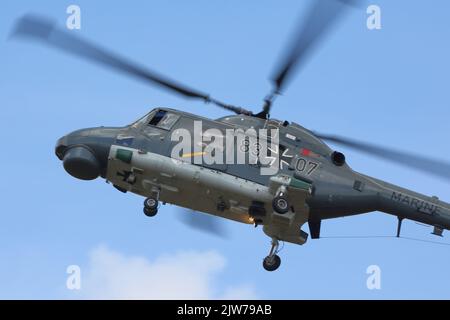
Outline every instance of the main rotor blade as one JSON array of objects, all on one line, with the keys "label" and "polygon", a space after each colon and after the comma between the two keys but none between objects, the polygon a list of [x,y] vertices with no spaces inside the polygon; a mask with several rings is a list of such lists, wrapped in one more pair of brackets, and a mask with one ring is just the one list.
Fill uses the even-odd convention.
[{"label": "main rotor blade", "polygon": [[155,72],[140,66],[92,43],[59,28],[51,21],[47,19],[31,15],[27,15],[19,19],[11,36],[18,37],[27,38],[39,41],[49,46],[101,65],[105,66],[159,86],[177,93],[188,98],[195,98],[200,99],[206,102],[211,102],[225,109],[238,113],[251,114],[251,112],[241,108],[226,104],[211,98],[206,94],[193,89],[169,79]]},{"label": "main rotor blade", "polygon": [[272,103],[276,95],[280,94],[283,88],[294,69],[297,69],[306,63],[308,59],[321,41],[323,41],[326,35],[339,20],[348,10],[351,6],[355,5],[358,0],[313,0],[308,12],[303,19],[301,19],[293,37],[290,42],[283,60],[280,61],[272,77],[274,85],[273,91],[266,98],[263,112],[269,113]]},{"label": "main rotor blade", "polygon": [[329,135],[314,133],[317,137],[326,141],[347,147],[387,160],[412,168],[419,170],[423,172],[437,176],[445,179],[450,180],[450,163],[432,159],[425,156],[399,151],[393,149],[375,145],[333,135]]},{"label": "main rotor blade", "polygon": [[179,207],[179,215],[182,222],[189,227],[196,230],[215,236],[222,238],[226,238],[230,235],[223,220],[219,217],[218,217],[204,213],[198,212]]},{"label": "main rotor blade", "polygon": [[314,0],[310,7],[309,11],[305,18],[300,21],[300,24],[288,50],[286,55],[286,59],[280,64],[278,69],[273,78],[277,91],[281,90],[290,73],[295,67],[299,67],[306,62],[306,58],[311,54],[313,49],[322,41],[327,33],[345,12],[347,12],[351,5],[355,4],[357,0]]}]

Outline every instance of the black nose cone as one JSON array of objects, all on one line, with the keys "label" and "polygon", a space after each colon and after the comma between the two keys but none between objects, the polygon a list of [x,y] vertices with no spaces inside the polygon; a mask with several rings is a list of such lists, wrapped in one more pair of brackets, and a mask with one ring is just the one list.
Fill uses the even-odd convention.
[{"label": "black nose cone", "polygon": [[100,176],[105,178],[108,164],[108,158],[111,146],[116,140],[117,135],[125,128],[103,127],[89,128],[75,131],[63,137],[58,140],[55,149],[56,156],[61,160],[66,171],[71,175],[76,178],[84,180],[93,180]]},{"label": "black nose cone", "polygon": [[92,180],[97,178],[101,173],[101,165],[93,153],[87,148],[83,146],[77,146],[68,149],[65,154],[63,160],[63,165],[66,171],[71,175],[76,178],[84,180]]}]

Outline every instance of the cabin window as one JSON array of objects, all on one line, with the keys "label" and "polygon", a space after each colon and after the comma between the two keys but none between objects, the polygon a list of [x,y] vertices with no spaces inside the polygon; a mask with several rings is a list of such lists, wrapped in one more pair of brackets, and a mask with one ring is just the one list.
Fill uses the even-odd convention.
[{"label": "cabin window", "polygon": [[158,110],[158,112],[152,117],[148,123],[148,125],[155,126],[162,129],[169,130],[170,130],[179,118],[180,116],[176,114],[162,110]]}]

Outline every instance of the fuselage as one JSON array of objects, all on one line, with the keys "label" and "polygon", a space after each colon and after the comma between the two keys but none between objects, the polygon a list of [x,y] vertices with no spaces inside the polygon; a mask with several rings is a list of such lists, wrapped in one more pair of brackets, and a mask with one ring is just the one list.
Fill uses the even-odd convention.
[{"label": "fuselage", "polygon": [[[78,178],[87,179],[100,175],[112,183],[120,190],[134,192],[145,196],[152,187],[146,189],[137,187],[135,181],[131,181],[127,175],[133,165],[125,162],[119,169],[111,164],[112,157],[111,146],[137,151],[135,158],[139,158],[141,154],[154,154],[153,161],[159,161],[161,166],[167,161],[174,158],[174,149],[180,141],[177,137],[183,132],[194,133],[196,124],[201,123],[201,135],[205,136],[211,128],[225,137],[227,130],[276,130],[277,146],[271,149],[272,155],[277,154],[278,171],[272,174],[261,174],[261,164],[239,164],[232,162],[206,163],[201,159],[209,143],[217,140],[209,136],[199,144],[193,139],[191,152],[184,151],[179,160],[193,165],[193,167],[185,167],[193,176],[201,174],[195,172],[198,167],[215,173],[220,182],[214,189],[215,180],[203,172],[203,183],[212,188],[207,195],[204,191],[205,186],[187,185],[186,181],[175,181],[185,172],[177,171],[177,166],[167,170],[174,173],[156,177],[148,176],[143,181],[167,186],[169,191],[161,193],[162,199],[167,202],[197,210],[248,223],[251,216],[238,214],[232,210],[218,210],[220,203],[224,203],[226,208],[238,208],[245,212],[254,201],[263,202],[266,209],[270,210],[270,198],[268,194],[271,178],[275,175],[288,176],[311,185],[312,193],[306,200],[309,210],[308,221],[319,222],[324,219],[340,217],[375,211],[380,211],[429,224],[444,229],[450,229],[450,205],[441,201],[434,197],[428,197],[356,172],[349,167],[342,154],[333,150],[310,131],[297,124],[273,119],[268,120],[244,115],[235,115],[213,120],[172,109],[160,108],[154,110],[131,125],[119,128],[93,128],[75,132],[59,140],[56,150],[58,157],[63,160],[67,171]],[[242,190],[234,193],[232,185],[226,183],[231,179],[238,179]],[[224,141],[220,150],[226,154],[230,153],[230,147],[239,148],[235,143],[228,145]],[[251,190],[259,188],[266,191],[254,194]],[[170,188],[180,190],[177,192],[170,192]],[[153,171],[150,164],[146,170]],[[141,157],[141,167],[145,164]]]}]

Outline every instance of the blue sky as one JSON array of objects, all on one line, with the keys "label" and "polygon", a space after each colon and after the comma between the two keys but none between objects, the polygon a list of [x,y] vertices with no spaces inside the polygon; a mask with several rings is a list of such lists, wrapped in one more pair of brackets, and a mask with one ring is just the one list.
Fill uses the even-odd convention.
[{"label": "blue sky", "polygon": [[[128,124],[156,106],[168,106],[214,118],[225,115],[224,111],[193,101],[187,101],[134,80],[40,46],[7,40],[15,18],[29,12],[41,13],[65,25],[67,5],[76,4],[81,7],[82,29],[74,32],[82,35],[173,78],[212,94],[216,98],[257,110],[270,87],[268,78],[306,1],[171,1],[139,1],[123,4],[106,1],[15,1],[5,0],[0,11],[0,116],[3,121],[0,131],[4,141],[0,161],[2,168],[0,242],[0,298],[161,297],[198,297],[202,298],[241,297],[276,299],[345,298],[367,299],[418,298],[450,298],[450,246],[392,238],[364,239],[329,239],[311,240],[304,246],[286,244],[281,254],[283,261],[278,272],[267,273],[260,264],[269,249],[269,240],[261,230],[226,221],[230,234],[227,240],[190,230],[178,220],[175,207],[165,206],[155,218],[149,219],[142,214],[142,197],[120,193],[100,179],[88,182],[76,180],[67,174],[54,154],[54,144],[59,137],[78,128],[105,125],[118,126]],[[271,117],[295,121],[310,129],[352,137],[391,147],[445,159],[450,157],[448,144],[450,52],[449,1],[434,1],[376,0],[382,11],[382,30],[367,31],[365,10],[352,12],[289,85],[274,107]],[[449,182],[344,149],[352,168],[370,175],[427,194],[450,200]],[[321,235],[395,235],[396,217],[377,213],[324,221]],[[406,220],[402,235],[421,239],[446,241],[430,236],[431,229]],[[66,288],[66,267],[75,264],[82,269],[82,290],[73,292]],[[381,268],[381,290],[368,290],[366,268],[374,264]]]}]

